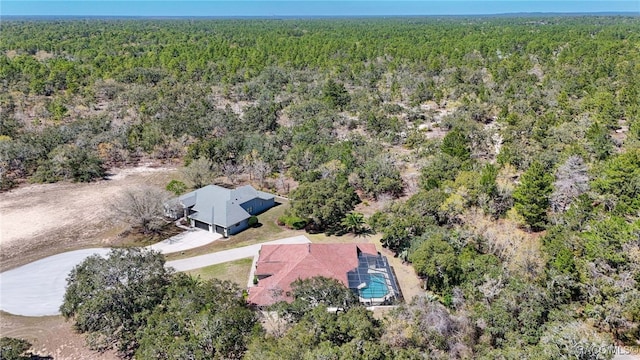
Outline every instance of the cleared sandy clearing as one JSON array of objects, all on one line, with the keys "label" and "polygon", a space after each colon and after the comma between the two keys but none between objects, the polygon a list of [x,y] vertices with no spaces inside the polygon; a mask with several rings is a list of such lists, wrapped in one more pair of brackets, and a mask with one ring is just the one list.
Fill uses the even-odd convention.
[{"label": "cleared sandy clearing", "polygon": [[172,177],[176,177],[176,169],[167,167],[153,167],[147,165],[128,169],[114,169],[111,176],[106,180],[90,183],[72,183],[38,184],[30,185],[0,194],[0,270],[5,270],[49,255],[67,250],[99,245],[104,246],[112,244],[123,227],[115,225],[109,214],[109,203],[124,189],[145,184],[164,187]]}]

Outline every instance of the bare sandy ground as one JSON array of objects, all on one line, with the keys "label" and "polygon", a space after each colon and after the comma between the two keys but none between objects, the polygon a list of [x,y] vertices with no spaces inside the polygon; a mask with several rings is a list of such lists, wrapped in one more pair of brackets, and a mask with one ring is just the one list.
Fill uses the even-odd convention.
[{"label": "bare sandy ground", "polygon": [[0,313],[0,332],[3,336],[19,338],[23,338],[33,344],[32,351],[44,358],[48,356],[56,360],[83,360],[87,359],[98,360],[120,360],[112,350],[104,353],[99,353],[89,350],[85,344],[84,336],[75,332],[72,326],[72,322],[65,322],[61,316],[37,317],[26,317],[10,315],[5,313]]},{"label": "bare sandy ground", "polygon": [[[74,183],[39,184],[25,186],[0,194],[0,272],[52,255],[75,249],[108,246],[117,241],[118,234],[125,229],[125,225],[114,224],[109,214],[109,203],[124,189],[145,184],[163,187],[173,178],[177,177],[176,167],[157,167],[145,165],[134,168],[112,170],[108,179],[86,184]],[[83,336],[74,332],[71,323],[65,321],[61,316],[41,317],[22,317],[0,312],[0,333],[4,336],[24,338],[32,342],[34,351],[43,356],[51,356],[59,360],[80,359],[114,360],[119,358],[112,352],[99,354],[85,348]]]},{"label": "bare sandy ground", "polygon": [[109,205],[123,189],[147,184],[163,187],[176,175],[176,168],[144,166],[134,168],[113,170],[108,179],[90,183],[73,183],[33,184],[0,194],[0,272],[53,254],[69,250],[90,247],[111,245],[125,225],[118,226],[110,216]]}]

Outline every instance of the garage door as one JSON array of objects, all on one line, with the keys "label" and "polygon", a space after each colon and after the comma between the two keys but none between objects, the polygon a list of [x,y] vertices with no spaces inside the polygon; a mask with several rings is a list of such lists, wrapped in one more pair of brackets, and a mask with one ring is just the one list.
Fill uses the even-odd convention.
[{"label": "garage door", "polygon": [[209,225],[203,222],[196,220],[195,221],[195,227],[208,231],[209,231]]}]

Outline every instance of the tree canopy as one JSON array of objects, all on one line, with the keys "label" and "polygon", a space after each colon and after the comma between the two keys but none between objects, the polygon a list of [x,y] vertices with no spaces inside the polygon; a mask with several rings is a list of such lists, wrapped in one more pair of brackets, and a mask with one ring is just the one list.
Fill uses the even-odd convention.
[{"label": "tree canopy", "polygon": [[159,305],[166,294],[166,286],[170,283],[171,271],[166,269],[164,257],[158,252],[135,249],[113,249],[105,259],[99,255],[92,255],[74,268],[67,278],[67,287],[60,310],[65,318],[72,319],[76,330],[87,335],[87,343],[93,349],[100,350],[115,349],[127,356],[131,356],[137,347],[136,332],[146,324],[145,315]]}]

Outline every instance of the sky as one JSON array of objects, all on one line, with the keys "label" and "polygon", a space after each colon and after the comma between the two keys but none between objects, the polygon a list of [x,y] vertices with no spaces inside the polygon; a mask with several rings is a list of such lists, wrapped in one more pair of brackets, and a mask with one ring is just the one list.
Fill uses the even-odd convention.
[{"label": "sky", "polygon": [[491,1],[483,0],[414,0],[410,1],[366,0],[347,1],[335,0],[324,1],[306,0],[274,1],[268,0],[254,1],[246,0],[224,1],[198,0],[74,0],[0,0],[0,17],[20,15],[33,16],[129,16],[156,17],[192,17],[196,16],[219,17],[338,16],[387,16],[416,15],[475,15],[521,13],[583,13],[606,12],[628,12],[640,14],[640,0],[615,0],[611,1],[577,0],[542,1],[516,0]]}]

